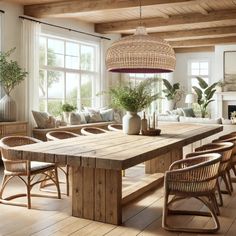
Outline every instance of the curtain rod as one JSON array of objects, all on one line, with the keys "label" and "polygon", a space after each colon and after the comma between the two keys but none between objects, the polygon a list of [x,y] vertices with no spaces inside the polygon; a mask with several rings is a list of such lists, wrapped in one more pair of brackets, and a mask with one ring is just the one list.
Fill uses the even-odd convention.
[{"label": "curtain rod", "polygon": [[1,10],[0,11],[1,13],[5,13],[5,11]]},{"label": "curtain rod", "polygon": [[74,32],[79,33],[90,36],[99,38],[108,40],[112,40],[109,38],[97,35],[90,33],[85,32],[72,29],[66,27],[60,26],[53,24],[37,20],[23,16],[19,16],[20,19],[30,20],[31,21],[46,25],[59,28],[61,29],[68,30]]}]

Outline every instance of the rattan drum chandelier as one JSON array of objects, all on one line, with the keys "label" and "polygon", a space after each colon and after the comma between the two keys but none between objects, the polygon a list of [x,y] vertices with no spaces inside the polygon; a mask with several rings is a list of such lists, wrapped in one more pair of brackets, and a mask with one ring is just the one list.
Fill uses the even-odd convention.
[{"label": "rattan drum chandelier", "polygon": [[[135,35],[124,37],[117,41],[113,43],[107,51],[106,56],[106,64],[107,70],[111,72],[128,73],[163,73],[170,72],[174,71],[176,62],[175,54],[172,48],[169,43],[162,39],[157,37],[153,37],[147,34],[145,26],[140,26],[136,30]],[[142,16],[141,13],[141,0],[140,3],[140,25]]]}]

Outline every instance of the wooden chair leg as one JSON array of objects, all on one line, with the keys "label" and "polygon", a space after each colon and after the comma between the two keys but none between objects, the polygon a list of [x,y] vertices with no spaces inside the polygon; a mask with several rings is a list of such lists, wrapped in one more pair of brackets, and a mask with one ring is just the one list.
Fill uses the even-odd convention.
[{"label": "wooden chair leg", "polygon": [[66,165],[66,195],[69,196],[70,189],[69,184],[69,173],[70,169],[69,165]]},{"label": "wooden chair leg", "polygon": [[9,178],[10,177],[4,174],[2,181],[0,193],[0,199],[2,199],[3,193],[4,190]]},{"label": "wooden chair leg", "polygon": [[230,189],[232,193],[233,191],[233,186],[231,177],[229,168],[226,173],[228,178]]},{"label": "wooden chair leg", "polygon": [[223,200],[220,188],[219,179],[218,177],[217,182],[217,186],[216,184],[218,194],[219,196],[219,201],[218,205],[221,206],[223,206]]},{"label": "wooden chair leg", "polygon": [[54,171],[55,171],[55,184],[57,189],[58,195],[58,199],[61,199],[61,195],[59,182],[58,173],[57,166]]},{"label": "wooden chair leg", "polygon": [[27,205],[28,209],[31,209],[31,198],[30,194],[31,190],[31,179],[29,174],[27,177],[27,186],[26,184],[27,190]]},{"label": "wooden chair leg", "polygon": [[226,175],[226,173],[223,173],[221,176],[225,184],[226,190],[227,191],[222,193],[227,193],[231,195],[231,191],[230,188]]},{"label": "wooden chair leg", "polygon": [[232,164],[232,169],[234,173],[235,177],[236,175],[236,168],[233,162]]}]

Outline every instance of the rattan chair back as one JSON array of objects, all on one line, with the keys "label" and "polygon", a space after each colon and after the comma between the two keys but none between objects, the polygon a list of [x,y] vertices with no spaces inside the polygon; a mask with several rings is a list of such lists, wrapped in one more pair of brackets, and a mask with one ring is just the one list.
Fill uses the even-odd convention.
[{"label": "rattan chair back", "polygon": [[47,133],[46,136],[48,141],[52,141],[56,140],[65,139],[76,137],[80,136],[79,135],[75,133],[67,131],[51,131]]},{"label": "rattan chair back", "polygon": [[213,153],[218,153],[222,155],[222,157],[219,171],[220,173],[226,170],[230,162],[232,151],[234,147],[234,143],[230,142],[221,142],[219,143],[210,143],[197,148],[196,148],[194,153],[190,153],[186,155],[186,159],[187,158],[200,155],[202,154]]},{"label": "rattan chair back", "polygon": [[121,131],[123,129],[123,125],[121,124],[112,124],[108,125],[108,130],[113,131]]},{"label": "rattan chair back", "polygon": [[81,134],[86,135],[86,136],[90,135],[99,134],[105,133],[109,132],[105,130],[97,127],[85,127],[81,129]]}]

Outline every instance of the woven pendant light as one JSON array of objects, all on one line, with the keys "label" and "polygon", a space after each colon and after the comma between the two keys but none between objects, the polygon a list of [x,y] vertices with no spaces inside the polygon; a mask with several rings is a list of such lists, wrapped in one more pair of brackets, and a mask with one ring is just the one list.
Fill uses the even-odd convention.
[{"label": "woven pendant light", "polygon": [[[157,37],[153,37],[147,34],[145,26],[138,26],[135,34],[131,36],[124,37],[117,41],[113,43],[107,51],[106,56],[106,64],[107,70],[111,72],[128,73],[163,73],[170,72],[174,71],[176,62],[175,54],[172,48],[169,43],[162,39]],[[141,19],[141,2],[140,4],[140,21]]]}]

